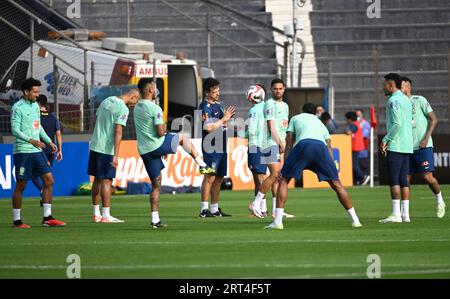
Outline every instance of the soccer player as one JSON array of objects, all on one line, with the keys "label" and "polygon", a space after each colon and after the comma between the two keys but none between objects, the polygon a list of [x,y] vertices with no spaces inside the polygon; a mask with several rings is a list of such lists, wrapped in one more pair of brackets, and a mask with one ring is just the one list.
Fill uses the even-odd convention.
[{"label": "soccer player", "polygon": [[207,168],[205,163],[200,157],[191,141],[183,133],[175,134],[167,133],[163,117],[163,113],[161,107],[154,102],[156,95],[156,86],[153,82],[153,78],[142,78],[138,83],[138,88],[142,97],[134,109],[134,122],[138,146],[138,151],[141,156],[152,184],[152,191],[150,195],[151,211],[151,228],[163,228],[165,226],[160,219],[159,212],[159,200],[161,189],[161,170],[165,167],[161,158],[166,155],[176,153],[178,145],[181,145],[186,152],[189,153],[199,166],[201,174],[212,170]]},{"label": "soccer player", "polygon": [[[261,159],[262,151],[265,141],[264,128],[265,124],[264,113],[264,109],[265,103],[263,97],[259,103],[253,102],[248,114],[248,127],[246,135],[248,142],[248,167],[252,173],[255,186],[255,197],[258,192],[267,172],[267,165],[262,163]],[[261,202],[261,212],[263,216],[267,216],[267,207],[266,200],[264,197]],[[265,87],[261,84],[256,84],[262,87],[265,95]]]},{"label": "soccer player", "polygon": [[347,192],[340,182],[335,164],[332,157],[331,139],[327,129],[315,114],[315,105],[311,103],[306,103],[302,108],[303,113],[297,115],[292,118],[287,129],[286,144],[286,160],[281,171],[282,178],[278,189],[277,198],[277,203],[274,222],[264,228],[269,229],[284,229],[282,221],[284,208],[287,201],[288,191],[288,184],[292,178],[301,179],[303,170],[306,169],[310,170],[317,174],[319,181],[327,181],[331,188],[335,191],[340,202],[347,211],[351,219],[353,228],[362,226],[357,215]]},{"label": "soccer player", "polygon": [[[226,129],[228,121],[232,118],[236,110],[234,106],[224,109],[221,103],[218,101],[220,96],[220,82],[213,78],[206,78],[203,85],[205,96],[199,107],[202,114],[202,146],[203,158],[208,167],[214,169],[214,173],[205,173],[201,189],[201,211],[198,217],[217,217],[232,216],[225,213],[220,209],[218,204],[221,184],[225,175],[227,174],[227,144]],[[211,197],[211,210],[208,208],[210,195]]]},{"label": "soccer player", "polygon": [[[276,197],[278,186],[278,175],[282,165],[282,157],[281,156],[284,152],[286,132],[288,127],[289,111],[288,105],[282,100],[285,92],[285,84],[283,80],[276,78],[271,83],[272,97],[265,101],[264,110],[264,116],[267,123],[266,138],[262,152],[262,163],[267,164],[270,174],[262,183],[259,190],[249,208],[253,215],[259,218],[263,218],[264,207],[264,199],[267,192],[272,188],[272,203],[273,201],[272,215],[274,216],[276,201]],[[295,216],[285,213],[283,217],[293,217]]]},{"label": "soccer player", "polygon": [[[392,214],[385,219],[378,221],[381,223],[393,223],[410,222],[409,209],[409,199],[410,193],[408,180],[410,157],[413,152],[412,113],[412,104],[408,97],[401,92],[402,81],[400,76],[394,73],[390,73],[385,76],[384,86],[385,94],[388,98],[386,109],[386,127],[387,133],[380,144],[380,151],[387,159],[387,165],[392,203]],[[402,199],[401,206],[400,205],[400,198]]]},{"label": "soccer player", "polygon": [[[357,109],[355,110],[357,117],[357,119],[362,130],[363,137],[364,143],[364,150],[360,151],[358,158],[361,170],[362,170],[365,175],[369,175],[369,148],[370,136],[371,126],[369,122],[365,119],[364,120],[363,113],[364,113],[363,109]],[[370,181],[370,176],[369,179]]]},{"label": "soccer player", "polygon": [[[140,98],[140,92],[136,89],[132,89],[128,92],[118,97],[112,96],[105,99],[98,108],[96,114],[96,121],[93,135],[91,140],[88,169],[88,174],[95,177],[92,188],[93,215],[92,220],[97,223],[118,223],[125,222],[110,215],[110,204],[112,187],[112,180],[115,178],[118,161],[119,148],[122,138],[122,130],[126,125],[130,107],[134,106]],[[102,200],[102,213],[100,213],[100,197]]]},{"label": "soccer player", "polygon": [[[56,155],[56,159],[58,162],[62,160],[63,156],[62,151],[62,145],[61,126],[59,121],[55,115],[47,111],[47,97],[41,94],[37,98],[37,103],[39,104],[40,112],[40,117],[41,125],[48,136],[49,136],[53,143],[55,143],[55,135],[58,145],[58,149]],[[48,160],[50,168],[52,166],[55,158],[55,154],[50,146],[46,146],[43,150]],[[44,185],[43,180],[39,177],[33,177],[32,182],[41,193],[42,196],[42,192]],[[42,207],[42,198],[39,203]]]},{"label": "soccer player", "polygon": [[440,188],[439,183],[433,175],[433,172],[435,168],[433,148],[433,144],[431,136],[433,131],[437,124],[437,119],[429,103],[425,97],[417,95],[412,95],[412,82],[408,77],[403,77],[401,91],[411,100],[412,108],[413,125],[412,125],[414,152],[410,159],[410,170],[408,180],[410,180],[412,174],[421,174],[430,187],[431,191],[435,194],[436,200],[436,213],[438,218],[443,218],[445,214],[445,210],[446,206],[444,202]]},{"label": "soccer player", "polygon": [[21,88],[23,95],[20,100],[12,106],[11,125],[12,134],[15,138],[14,149],[14,160],[16,183],[12,198],[13,208],[13,226],[17,228],[30,228],[30,226],[22,222],[21,216],[22,196],[28,180],[38,176],[42,178],[43,182],[42,197],[43,214],[42,226],[65,226],[66,223],[53,218],[51,210],[52,202],[52,193],[54,180],[51,171],[47,158],[42,150],[48,145],[52,148],[53,153],[57,151],[57,147],[47,135],[43,129],[40,122],[40,110],[36,100],[39,95],[40,91],[41,82],[33,78],[28,78],[22,84]]}]

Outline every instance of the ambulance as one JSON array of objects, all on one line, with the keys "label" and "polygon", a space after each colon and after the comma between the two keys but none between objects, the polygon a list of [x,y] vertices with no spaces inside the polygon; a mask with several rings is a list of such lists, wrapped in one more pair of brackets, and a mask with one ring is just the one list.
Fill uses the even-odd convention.
[{"label": "ambulance", "polygon": [[[155,52],[153,42],[132,38],[110,38],[99,32],[90,32],[86,34],[78,34],[72,31],[64,31],[65,35],[73,39],[86,50],[63,38],[58,33],[49,32],[48,39],[40,40],[20,54],[0,80],[0,108],[10,107],[21,95],[20,86],[24,80],[32,75],[31,63],[33,63],[33,77],[42,82],[41,93],[47,96],[53,112],[56,110],[53,103],[57,100],[63,123],[65,114],[72,112],[77,113],[94,106],[98,106],[103,99],[111,95],[118,95],[126,89],[136,85],[140,78],[152,77],[155,72],[159,94],[158,101],[163,110],[165,121],[170,122],[177,118],[193,116],[194,111],[199,105],[202,99],[202,81],[201,72],[205,76],[214,76],[213,70],[201,68],[196,61]],[[85,90],[83,73],[86,67],[87,71],[87,90]],[[89,100],[84,102],[84,96],[87,92]],[[55,91],[55,78],[57,78],[57,88]],[[85,54],[87,59],[85,65]]]}]

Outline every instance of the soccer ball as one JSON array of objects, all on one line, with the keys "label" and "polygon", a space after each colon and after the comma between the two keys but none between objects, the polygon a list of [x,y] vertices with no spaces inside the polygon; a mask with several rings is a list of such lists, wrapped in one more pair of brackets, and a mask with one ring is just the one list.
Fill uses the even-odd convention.
[{"label": "soccer ball", "polygon": [[261,86],[257,85],[252,85],[254,86],[250,86],[247,91],[247,100],[254,103],[259,103],[265,99],[265,92],[263,88]]}]

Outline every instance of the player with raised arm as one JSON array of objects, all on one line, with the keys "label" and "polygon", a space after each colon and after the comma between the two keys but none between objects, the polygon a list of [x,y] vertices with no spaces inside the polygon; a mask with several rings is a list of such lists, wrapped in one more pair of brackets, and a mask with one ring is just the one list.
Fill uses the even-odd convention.
[{"label": "player with raised arm", "polygon": [[[201,190],[201,209],[199,217],[217,217],[232,216],[223,212],[219,206],[219,198],[222,182],[227,172],[227,137],[226,130],[228,121],[232,118],[236,110],[234,106],[229,107],[225,109],[219,101],[220,93],[220,82],[213,78],[206,78],[203,85],[205,96],[199,107],[202,114],[202,146],[203,158],[208,167],[213,169],[213,172],[204,174]],[[211,210],[208,208],[210,195],[211,197]]]},{"label": "player with raised arm", "polygon": [[165,226],[160,219],[159,212],[159,201],[161,189],[161,170],[165,168],[162,158],[168,154],[172,154],[176,153],[178,145],[181,145],[186,152],[191,155],[198,165],[202,174],[207,173],[212,171],[200,157],[192,143],[185,134],[180,133],[176,134],[168,133],[164,121],[162,108],[154,102],[157,90],[152,78],[142,78],[138,83],[138,88],[142,97],[134,109],[134,122],[138,146],[138,151],[144,163],[147,172],[152,184],[152,191],[150,195],[151,211],[151,228],[163,228]]}]

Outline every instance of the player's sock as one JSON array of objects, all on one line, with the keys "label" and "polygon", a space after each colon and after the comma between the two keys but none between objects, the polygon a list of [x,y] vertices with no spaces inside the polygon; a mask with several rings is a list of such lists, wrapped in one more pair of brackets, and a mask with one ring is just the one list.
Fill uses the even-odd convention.
[{"label": "player's sock", "polygon": [[267,213],[267,205],[266,198],[263,198],[261,204],[261,212],[263,213]]},{"label": "player's sock", "polygon": [[43,211],[44,215],[42,216],[46,217],[49,217],[51,214],[51,204],[45,203],[43,203]]},{"label": "player's sock", "polygon": [[105,218],[109,218],[111,217],[110,212],[110,207],[103,207],[102,210],[102,217]]},{"label": "player's sock", "polygon": [[13,221],[21,220],[21,209],[13,209]]},{"label": "player's sock", "polygon": [[159,211],[153,211],[155,212],[151,212],[152,222],[152,223],[156,224],[160,222]]},{"label": "player's sock", "polygon": [[353,206],[351,209],[347,210],[348,213],[351,219],[352,223],[359,223],[359,219]]},{"label": "player's sock", "polygon": [[93,212],[94,216],[98,216],[97,217],[101,216],[100,207],[100,205],[93,205]]},{"label": "player's sock", "polygon": [[260,192],[258,192],[254,199],[253,204],[254,206],[259,207],[261,206],[261,203],[263,199],[265,196],[266,195]]},{"label": "player's sock", "polygon": [[275,213],[276,207],[276,197],[273,197],[272,200],[272,209],[273,213]]},{"label": "player's sock", "polygon": [[409,216],[409,200],[402,200],[401,206],[402,204],[401,212],[402,210],[402,216]]},{"label": "player's sock", "polygon": [[209,207],[209,202],[207,201],[202,201],[201,204],[201,208],[202,212],[203,210],[207,210]]},{"label": "player's sock", "polygon": [[444,201],[443,202],[442,192],[439,192],[439,193],[435,195],[437,204],[443,203]]},{"label": "player's sock", "polygon": [[219,204],[217,203],[215,204],[211,204],[211,213],[214,214],[214,213],[218,212]]},{"label": "player's sock", "polygon": [[400,199],[392,199],[392,208],[393,206],[392,214],[398,216],[402,215],[401,214],[400,207]]},{"label": "player's sock", "polygon": [[275,218],[274,223],[278,225],[281,224],[282,224],[283,215],[284,211],[284,208],[276,208],[275,211]]},{"label": "player's sock", "polygon": [[197,156],[195,159],[196,163],[201,167],[206,167],[207,165],[200,156]]}]

